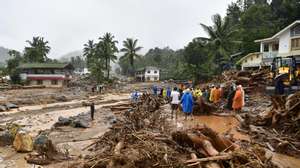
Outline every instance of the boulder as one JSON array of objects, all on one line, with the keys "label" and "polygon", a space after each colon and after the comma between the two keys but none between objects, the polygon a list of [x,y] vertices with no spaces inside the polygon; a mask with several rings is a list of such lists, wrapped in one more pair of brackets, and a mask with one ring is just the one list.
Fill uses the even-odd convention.
[{"label": "boulder", "polygon": [[0,105],[0,112],[2,112],[7,110],[6,106]]},{"label": "boulder", "polygon": [[58,126],[65,126],[70,124],[71,122],[72,121],[68,118],[67,118],[60,116],[58,119],[58,123],[57,121],[55,125]]},{"label": "boulder", "polygon": [[5,146],[12,145],[13,143],[14,137],[10,132],[6,130],[7,131],[4,131],[0,132],[0,146]]},{"label": "boulder", "polygon": [[7,108],[8,109],[18,108],[19,107],[15,104],[11,103],[6,103],[5,105]]},{"label": "boulder", "polygon": [[7,123],[7,128],[11,135],[13,135],[14,138],[15,136],[21,127],[20,125],[13,123],[9,123],[8,125]]},{"label": "boulder", "polygon": [[31,136],[26,132],[22,130],[21,130],[16,134],[13,144],[13,146],[17,152],[31,152],[33,149],[33,141]]},{"label": "boulder", "polygon": [[75,128],[89,128],[89,125],[87,121],[80,119],[74,119],[76,120],[72,121],[71,126]]}]

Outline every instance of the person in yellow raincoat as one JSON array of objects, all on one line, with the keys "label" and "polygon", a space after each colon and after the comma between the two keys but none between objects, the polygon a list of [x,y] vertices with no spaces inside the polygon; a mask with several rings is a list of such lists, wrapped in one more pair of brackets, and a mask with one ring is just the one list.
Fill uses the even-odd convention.
[{"label": "person in yellow raincoat", "polygon": [[202,96],[202,92],[201,89],[197,88],[196,88],[193,93],[193,96],[197,98]]}]

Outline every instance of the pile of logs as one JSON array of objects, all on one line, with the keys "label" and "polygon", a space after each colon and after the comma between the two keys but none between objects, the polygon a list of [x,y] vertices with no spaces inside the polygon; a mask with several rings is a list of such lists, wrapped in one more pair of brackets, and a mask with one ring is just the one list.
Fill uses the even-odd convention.
[{"label": "pile of logs", "polygon": [[297,127],[299,126],[300,116],[300,92],[297,92],[297,93],[289,95],[290,96],[273,96],[271,97],[272,107],[268,110],[264,112],[261,118],[262,122],[265,122],[262,124],[269,125],[270,125],[274,127],[278,126],[281,127],[287,124],[291,125],[295,125]]},{"label": "pile of logs", "polygon": [[270,108],[269,108],[260,115],[256,116],[257,115],[246,114],[244,117],[244,121],[242,124],[243,128],[249,129],[253,139],[260,144],[270,149],[270,150],[295,156],[300,157],[300,133],[300,92],[286,96],[272,96],[271,99],[272,104]]},{"label": "pile of logs", "polygon": [[241,84],[245,89],[246,87],[246,91],[254,88],[256,89],[261,86],[269,85],[273,82],[272,81],[270,77],[270,71],[266,69],[267,70],[248,71],[224,71],[220,77],[217,79],[219,80],[214,82],[219,83],[225,83],[225,87],[228,88],[230,87],[231,83]]},{"label": "pile of logs", "polygon": [[242,165],[249,165],[250,167],[273,168],[277,166],[267,166],[268,161],[261,157],[253,156],[255,152],[243,149],[243,150],[229,138],[220,135],[211,129],[206,127],[193,128],[189,130],[172,132],[174,128],[168,121],[160,110],[160,104],[164,103],[159,97],[148,95],[144,95],[138,103],[132,109],[120,116],[119,121],[113,125],[111,129],[102,136],[95,142],[82,149],[91,151],[91,155],[84,158],[85,159],[68,166],[74,168],[79,168],[88,167],[99,168],[103,167],[112,168],[116,167],[123,168],[129,168],[156,167],[160,168],[167,167],[198,167],[205,166],[208,168],[218,168],[231,166],[232,167],[239,167]]}]

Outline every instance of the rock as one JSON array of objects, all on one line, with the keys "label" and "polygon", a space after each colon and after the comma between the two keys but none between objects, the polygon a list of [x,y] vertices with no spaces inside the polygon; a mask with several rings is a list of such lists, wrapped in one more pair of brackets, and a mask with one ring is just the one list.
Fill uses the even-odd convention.
[{"label": "rock", "polygon": [[62,102],[66,102],[67,101],[67,97],[63,95],[55,97],[56,101]]},{"label": "rock", "polygon": [[15,137],[13,144],[13,146],[17,152],[31,152],[33,149],[33,142],[32,138],[29,134],[22,130],[18,132]]},{"label": "rock", "polygon": [[43,134],[38,135],[36,138],[35,138],[33,146],[35,150],[39,149],[40,147],[46,144],[47,144],[48,139],[47,135]]},{"label": "rock", "polygon": [[7,123],[7,128],[11,135],[13,135],[14,138],[15,136],[21,127],[20,125],[13,123],[9,123],[8,125]]},{"label": "rock", "polygon": [[65,126],[70,124],[71,122],[72,121],[68,118],[66,118],[61,116],[58,118],[58,122],[55,123],[55,126]]},{"label": "rock", "polygon": [[11,133],[10,135],[10,132],[6,130],[7,131],[0,132],[0,146],[5,146],[12,145],[13,143],[14,137]]},{"label": "rock", "polygon": [[75,119],[71,124],[72,127],[77,128],[89,128],[89,126],[88,122],[81,119]]},{"label": "rock", "polygon": [[2,112],[7,110],[6,106],[0,105],[0,112]]},{"label": "rock", "polygon": [[5,105],[7,108],[8,109],[18,108],[18,106],[12,103],[6,103]]}]

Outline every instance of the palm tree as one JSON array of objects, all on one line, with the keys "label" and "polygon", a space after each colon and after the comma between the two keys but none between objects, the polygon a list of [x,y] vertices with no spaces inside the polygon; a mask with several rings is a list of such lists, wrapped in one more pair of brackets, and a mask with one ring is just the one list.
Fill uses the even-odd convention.
[{"label": "palm tree", "polygon": [[91,63],[95,53],[96,45],[93,40],[89,40],[85,45],[84,43],[83,56],[85,56],[86,62],[87,62],[87,66],[90,67]]},{"label": "palm tree", "polygon": [[105,68],[107,71],[107,79],[109,79],[110,71],[110,61],[116,62],[115,61],[117,60],[117,56],[114,54],[119,51],[118,50],[116,46],[116,43],[118,43],[118,41],[114,40],[114,36],[110,33],[105,33],[104,36],[99,38],[100,41],[98,45],[99,50],[102,52],[103,56],[105,59]]},{"label": "palm tree", "polygon": [[134,60],[137,58],[141,58],[139,57],[141,56],[136,53],[142,49],[142,47],[138,46],[137,47],[137,42],[138,40],[136,39],[128,38],[124,41],[123,42],[123,49],[122,47],[121,52],[124,52],[124,55],[119,59],[125,59],[129,60],[129,62],[133,70],[134,70]]},{"label": "palm tree", "polygon": [[223,66],[224,62],[228,61],[230,53],[230,47],[237,41],[233,41],[233,36],[236,31],[237,31],[234,27],[230,26],[229,20],[225,18],[223,20],[222,17],[218,14],[217,14],[212,17],[213,25],[214,26],[208,26],[204,24],[200,24],[206,33],[208,34],[209,38],[201,38],[208,41],[211,48],[212,55],[214,56],[215,60],[219,66]]},{"label": "palm tree", "polygon": [[25,47],[24,56],[25,60],[28,62],[46,62],[47,59],[48,61],[47,55],[50,51],[50,46],[48,46],[49,42],[48,41],[44,41],[44,39],[45,38],[37,36],[39,37],[33,37],[32,41],[27,40],[26,42],[30,45],[29,47]]}]

